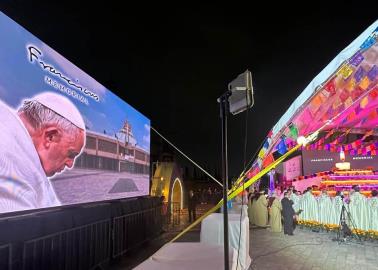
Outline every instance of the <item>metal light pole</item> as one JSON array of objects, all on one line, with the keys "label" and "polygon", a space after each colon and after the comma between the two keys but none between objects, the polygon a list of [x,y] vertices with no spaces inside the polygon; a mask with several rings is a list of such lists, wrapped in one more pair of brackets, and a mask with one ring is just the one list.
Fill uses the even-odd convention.
[{"label": "metal light pole", "polygon": [[227,125],[228,103],[228,98],[232,92],[228,91],[217,100],[220,104],[220,116],[222,124],[222,167],[223,189],[223,210],[224,232],[224,269],[229,270],[229,246],[228,223],[228,211],[227,207],[228,185],[228,165],[227,142]]},{"label": "metal light pole", "polygon": [[223,204],[224,236],[224,269],[229,270],[229,246],[228,223],[228,211],[227,207],[228,187],[228,164],[227,141],[227,117],[229,112],[234,115],[244,111],[253,106],[254,102],[253,95],[252,76],[250,71],[246,70],[245,72],[237,76],[228,86],[228,90],[217,100],[220,104],[220,114],[222,125],[222,164],[223,186],[223,198],[224,206]]}]

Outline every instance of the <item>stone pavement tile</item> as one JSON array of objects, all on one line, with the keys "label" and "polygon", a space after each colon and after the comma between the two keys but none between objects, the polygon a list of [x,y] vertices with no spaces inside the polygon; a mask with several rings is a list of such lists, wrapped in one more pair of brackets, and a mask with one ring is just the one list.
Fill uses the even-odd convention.
[{"label": "stone pavement tile", "polygon": [[369,268],[368,267],[372,268],[370,267],[372,267],[376,269],[378,269],[378,263],[376,262],[366,262],[364,263],[365,267]]},{"label": "stone pavement tile", "polygon": [[332,259],[333,260],[330,259],[328,259],[324,261],[324,265],[336,265],[336,260]]},{"label": "stone pavement tile", "polygon": [[325,261],[316,260],[314,261],[312,261],[312,267],[318,267],[319,269],[323,266],[324,262]]},{"label": "stone pavement tile", "polygon": [[295,260],[295,263],[302,265],[304,265],[309,264],[309,260],[305,259],[297,259],[299,260]]},{"label": "stone pavement tile", "polygon": [[378,255],[378,251],[377,253],[371,250],[366,250],[365,252],[365,256],[366,258],[371,257],[376,257]]},{"label": "stone pavement tile", "polygon": [[323,264],[321,268],[323,270],[333,270],[338,268],[336,268],[336,264],[335,262],[331,263],[326,262],[328,263]]},{"label": "stone pavement tile", "polygon": [[290,265],[289,269],[292,270],[301,270],[302,269],[304,265],[302,264],[297,264],[297,262],[294,263],[296,264]]},{"label": "stone pavement tile", "polygon": [[280,269],[278,268],[277,268],[279,264],[277,262],[269,261],[255,261],[253,264],[252,270],[253,269],[259,270],[262,269],[272,270],[275,269]]},{"label": "stone pavement tile", "polygon": [[325,261],[327,260],[328,256],[328,254],[326,253],[318,252],[320,253],[316,253],[315,257],[316,256],[318,260]]},{"label": "stone pavement tile", "polygon": [[[371,266],[369,266],[365,264],[361,264],[357,262],[353,263],[355,264],[348,264],[346,268],[349,270],[363,270],[361,269],[365,270],[370,269]],[[378,268],[377,264],[376,266],[375,264],[372,269],[373,269],[377,270]]]},{"label": "stone pavement tile", "polygon": [[335,260],[336,260],[335,256],[333,254],[326,252],[328,253],[325,253],[320,256],[319,256],[323,261],[324,262]]},{"label": "stone pavement tile", "polygon": [[373,269],[378,269],[378,248],[360,245],[350,242],[340,244],[332,240],[330,235],[320,233],[318,234],[308,231],[296,230],[294,238],[282,235],[273,234],[268,231],[259,231],[259,234],[255,234],[250,241],[250,247],[252,257],[258,254],[266,254],[271,253],[273,254],[259,258],[257,264],[260,267],[255,269],[265,269],[264,261],[269,260],[270,266],[279,269],[322,269],[330,270],[335,269],[347,270],[348,269],[356,269],[356,260],[359,266],[358,270]]},{"label": "stone pavement tile", "polygon": [[356,258],[351,258],[347,256],[346,260],[345,261],[347,265],[351,265],[355,264],[358,260],[354,259]]},{"label": "stone pavement tile", "polygon": [[296,256],[288,249],[285,249],[281,251],[280,254],[280,255],[288,258],[292,258]]},{"label": "stone pavement tile", "polygon": [[361,265],[357,263],[355,263],[351,268],[351,270],[359,270],[364,269],[368,270],[369,269],[373,269],[377,270],[378,269],[378,265],[371,266],[365,265]]},{"label": "stone pavement tile", "polygon": [[[369,257],[365,257],[364,260],[366,263],[376,263],[377,261],[377,255],[375,256]],[[378,267],[377,268],[378,270]]]},{"label": "stone pavement tile", "polygon": [[307,257],[312,255],[312,250],[310,249],[308,249],[304,251],[303,254],[303,255]]},{"label": "stone pavement tile", "polygon": [[311,264],[307,264],[303,265],[300,269],[301,270],[311,270],[312,266]]},{"label": "stone pavement tile", "polygon": [[341,269],[345,267],[346,266],[346,262],[344,261],[338,261],[337,259],[336,264],[340,269]]},{"label": "stone pavement tile", "polygon": [[336,261],[345,261],[347,256],[345,255],[347,254],[341,253],[343,254],[337,253],[336,254]]}]

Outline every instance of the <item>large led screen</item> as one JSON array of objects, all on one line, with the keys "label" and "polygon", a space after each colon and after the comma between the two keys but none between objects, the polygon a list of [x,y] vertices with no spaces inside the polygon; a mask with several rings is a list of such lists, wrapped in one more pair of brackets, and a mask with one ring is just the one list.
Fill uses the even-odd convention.
[{"label": "large led screen", "polygon": [[123,198],[147,195],[149,191],[150,132],[150,121],[144,116],[88,75],[5,15],[0,12],[0,213]]},{"label": "large led screen", "polygon": [[[304,175],[308,175],[324,171],[329,171],[336,167],[336,163],[341,162],[340,157],[340,153],[335,152],[331,152],[323,150],[302,150],[303,159],[303,163]],[[347,155],[345,161],[350,163],[351,169],[362,169],[371,168],[374,170],[378,170],[378,156],[357,155],[353,156]]]}]

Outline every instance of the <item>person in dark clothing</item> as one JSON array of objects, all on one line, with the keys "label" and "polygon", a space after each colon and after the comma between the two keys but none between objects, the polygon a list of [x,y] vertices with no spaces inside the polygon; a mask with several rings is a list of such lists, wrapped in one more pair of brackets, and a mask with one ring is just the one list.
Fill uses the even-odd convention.
[{"label": "person in dark clothing", "polygon": [[289,199],[290,195],[291,195],[289,191],[288,191],[284,193],[284,197],[281,201],[282,207],[282,212],[284,227],[284,234],[291,235],[293,235],[294,225],[294,219],[296,214],[294,209],[293,208],[293,201],[292,201]]},{"label": "person in dark clothing", "polygon": [[196,220],[196,211],[197,197],[192,190],[189,191],[188,204],[188,209],[189,219],[189,223]]}]

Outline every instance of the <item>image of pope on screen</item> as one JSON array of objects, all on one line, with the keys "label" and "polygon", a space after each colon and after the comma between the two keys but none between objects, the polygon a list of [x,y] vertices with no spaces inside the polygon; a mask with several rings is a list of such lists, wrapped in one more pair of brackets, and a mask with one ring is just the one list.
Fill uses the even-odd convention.
[{"label": "image of pope on screen", "polygon": [[62,204],[57,196],[50,179],[56,175],[70,169],[74,166],[75,160],[81,153],[85,144],[86,133],[83,119],[78,109],[69,99],[61,95],[50,92],[44,92],[25,100],[16,111],[1,101],[0,104],[0,213],[58,206]]}]

